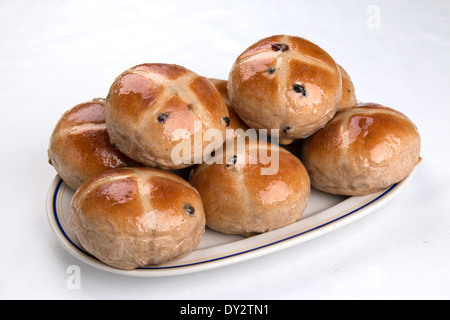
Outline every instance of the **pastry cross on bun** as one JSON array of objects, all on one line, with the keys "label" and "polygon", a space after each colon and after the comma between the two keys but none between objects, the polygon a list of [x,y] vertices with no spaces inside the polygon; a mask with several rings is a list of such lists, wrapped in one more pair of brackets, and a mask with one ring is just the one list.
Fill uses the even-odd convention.
[{"label": "pastry cross on bun", "polygon": [[104,99],[97,98],[88,102],[82,103],[77,105],[65,112],[58,122],[51,136],[48,152],[49,161],[66,184],[71,188],[75,190],[90,178],[105,171],[110,169],[131,166],[139,166],[139,164],[122,153],[110,144],[108,133],[106,129],[104,105]]},{"label": "pastry cross on bun", "polygon": [[71,203],[69,215],[69,222],[72,229],[85,250],[106,264],[121,269],[133,269],[149,265],[161,264],[188,254],[197,246],[201,239],[205,230],[205,218],[201,199],[197,191],[189,183],[172,173],[154,168],[122,168],[108,171],[91,179],[80,187],[76,192]]},{"label": "pastry cross on bun", "polygon": [[[111,141],[117,148],[130,157],[146,165],[168,169],[180,169],[202,161],[195,157],[193,147],[190,163],[174,163],[171,155],[173,148],[183,140],[193,138],[194,134],[201,133],[209,129],[215,129],[221,132],[224,140],[229,117],[227,108],[220,94],[207,78],[201,76],[183,67],[174,64],[148,63],[130,68],[117,77],[111,87],[106,100],[106,122]],[[210,142],[203,142],[202,148],[206,147]]]},{"label": "pastry cross on bun", "polygon": [[[217,231],[228,234],[238,234],[246,236],[265,232],[288,225],[300,219],[307,205],[310,193],[310,181],[306,170],[300,160],[283,148],[276,145],[255,140],[246,140],[244,150],[235,152],[231,157],[226,147],[219,154],[223,159],[222,163],[202,164],[195,169],[189,181],[199,192],[202,198],[205,210],[207,226]],[[270,157],[272,163],[267,163],[266,154]],[[266,168],[267,172],[271,174],[262,174]]]},{"label": "pastry cross on bun", "polygon": [[250,127],[257,129],[280,129],[280,143],[289,144],[295,139],[306,138],[324,126],[335,115],[342,92],[342,82],[340,73],[337,65],[331,56],[317,45],[303,38],[285,35],[277,35],[260,40],[248,48],[237,58],[230,71],[228,82],[228,94],[236,112]]},{"label": "pastry cross on bun", "polygon": [[364,195],[383,190],[407,177],[420,160],[420,135],[414,123],[404,115],[396,110],[373,103],[360,103],[356,107],[339,111],[335,117],[322,129],[304,141],[302,152],[302,160],[310,175],[312,186],[324,192],[341,195]]}]

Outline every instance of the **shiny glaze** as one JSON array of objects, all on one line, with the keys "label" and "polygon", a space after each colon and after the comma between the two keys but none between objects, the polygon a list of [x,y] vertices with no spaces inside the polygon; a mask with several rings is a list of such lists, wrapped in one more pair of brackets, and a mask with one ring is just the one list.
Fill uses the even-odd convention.
[{"label": "shiny glaze", "polygon": [[[200,241],[205,229],[205,217],[201,199],[197,191],[185,181],[174,174],[162,170],[149,168],[121,168],[108,171],[91,179],[77,190],[72,200],[69,215],[70,224],[84,248],[105,263],[119,268],[130,269],[150,264],[159,264],[186,254],[194,249]],[[193,212],[187,213],[185,209],[186,205],[191,206]]]},{"label": "shiny glaze", "polygon": [[350,156],[354,155],[358,159],[362,159],[366,165],[377,166],[391,159],[395,152],[402,144],[402,140],[409,139],[408,136],[417,132],[415,126],[403,115],[394,110],[378,105],[359,104],[357,107],[347,111],[341,111],[336,116],[327,126],[316,134],[316,137],[312,138],[310,144],[321,143],[326,143],[326,148],[327,152],[340,152],[343,148]]},{"label": "shiny glaze", "polygon": [[162,127],[162,133],[166,136],[168,140],[178,141],[186,136],[180,135],[174,135],[175,130],[181,129],[185,129],[192,136],[196,131],[195,125],[195,121],[202,121],[191,108],[187,105],[185,101],[181,99],[178,95],[173,95],[167,99],[166,106],[162,109],[160,111],[168,115],[166,120],[158,125]]},{"label": "shiny glaze", "polygon": [[305,169],[299,160],[291,154],[280,148],[270,150],[271,148],[269,144],[268,156],[271,156],[270,152],[279,152],[278,159],[279,163],[277,173],[272,175],[261,175],[261,168],[266,167],[270,167],[270,164],[262,164],[258,153],[257,160],[251,158],[257,154],[250,151],[246,154],[247,159],[242,168],[244,175],[244,183],[254,196],[253,200],[254,204],[267,205],[277,205],[277,203],[282,203],[293,197],[294,198],[308,188],[308,180]]},{"label": "shiny glaze", "polygon": [[291,189],[285,182],[281,181],[272,181],[265,189],[260,191],[257,195],[257,199],[263,203],[269,205],[286,200],[290,195]]},{"label": "shiny glaze", "polygon": [[[243,161],[239,160],[240,155],[236,158],[228,159],[225,150],[223,155],[224,163],[220,164],[216,163],[208,165],[203,163],[197,167],[189,180],[202,196],[204,206],[207,219],[207,225],[216,230],[226,233],[248,234],[254,232],[263,232],[293,222],[300,217],[307,202],[310,190],[309,179],[305,169],[300,160],[285,150],[269,144],[265,147],[254,141],[247,142]],[[262,148],[266,148],[269,156],[274,152],[278,152],[279,166],[278,172],[272,175],[261,175],[261,167],[270,167],[270,164],[262,164],[259,155]]]},{"label": "shiny glaze", "polygon": [[[175,165],[171,164],[171,150],[183,139],[191,138],[195,133],[212,128],[219,130],[225,137],[226,124],[223,119],[229,116],[227,108],[218,91],[209,80],[181,66],[165,64],[142,64],[129,69],[122,73],[113,83],[106,99],[106,122],[111,140],[122,152],[144,164],[151,166],[159,166],[166,169],[181,168],[187,164]],[[201,129],[195,129],[196,122],[200,125]]]},{"label": "shiny glaze", "polygon": [[139,166],[139,164],[122,153],[111,145],[105,122],[104,99],[93,99],[93,100],[76,106],[65,112],[55,127],[51,137],[48,153],[50,162],[59,174],[72,189],[77,189],[84,182],[88,179],[106,170],[114,168],[129,166]]},{"label": "shiny glaze", "polygon": [[144,76],[142,74],[130,73],[124,73],[115,80],[106,99],[108,103],[115,106],[114,112],[117,117],[121,117],[130,121],[136,121],[144,115],[154,104],[164,89],[154,80]]},{"label": "shiny glaze", "polygon": [[[146,168],[128,168],[111,170],[91,180],[77,191],[75,199],[81,203],[80,209],[84,214],[85,219],[89,219],[93,223],[97,220],[101,223],[114,223],[116,227],[123,229],[126,224],[127,232],[141,232],[145,233],[150,231],[169,232],[186,224],[202,222],[203,208],[201,200],[195,189],[179,182],[179,178],[170,173],[158,169]],[[195,210],[194,214],[190,215],[183,209],[186,204],[191,205]]]},{"label": "shiny glaze", "polygon": [[326,192],[348,195],[365,194],[386,188],[390,185],[403,179],[419,161],[420,153],[420,136],[415,125],[404,115],[396,110],[372,103],[361,103],[352,108],[339,111],[333,119],[321,130],[303,142],[303,159],[315,187]]},{"label": "shiny glaze", "polygon": [[201,77],[197,77],[188,82],[188,86],[192,93],[195,97],[195,101],[197,101],[197,104],[202,104],[204,108],[204,112],[208,114],[208,118],[212,123],[205,123],[206,126],[212,128],[222,128],[226,127],[222,120],[223,118],[228,116],[228,110],[223,100],[221,95],[215,87],[207,78]]},{"label": "shiny glaze", "polygon": [[[84,198],[80,208],[84,213],[84,219],[103,225],[107,220],[109,224],[114,223],[115,225],[110,227],[118,228],[121,227],[118,223],[123,223],[123,221],[133,221],[142,211],[143,207],[141,203],[137,187],[137,180],[133,177],[125,177],[124,179],[111,181],[106,181],[87,193]],[[128,209],[133,207],[133,210]]]},{"label": "shiny glaze", "polygon": [[64,126],[70,126],[77,125],[85,123],[104,123],[105,119],[104,108],[104,99],[98,98],[92,100],[92,101],[80,104],[71,109],[63,118]]},{"label": "shiny glaze", "polygon": [[[148,220],[141,220],[146,223],[140,226],[146,230],[150,230],[154,229],[161,230],[169,230],[181,225],[188,219],[193,219],[198,210],[198,214],[201,215],[203,208],[198,196],[193,189],[181,185],[177,181],[164,177],[156,176],[149,179],[145,185],[151,206],[152,210],[148,212],[145,216],[151,215],[152,217]],[[188,214],[185,209],[185,205],[189,205],[194,209],[194,214]]]},{"label": "shiny glaze", "polygon": [[126,71],[118,77],[112,85],[109,93],[107,97],[107,104],[115,116],[127,119],[133,123],[137,123],[146,114],[150,113],[162,112],[168,106],[173,105],[174,97],[178,97],[178,101],[184,103],[177,103],[177,108],[183,109],[187,107],[195,108],[201,105],[209,120],[213,122],[211,127],[221,126],[221,119],[227,115],[224,109],[224,104],[220,98],[220,95],[214,87],[207,79],[196,74],[183,67],[175,65],[155,64],[143,64],[130,69]]},{"label": "shiny glaze", "polygon": [[[333,59],[324,51],[316,45],[302,38],[283,35],[278,35],[261,40],[248,48],[237,59],[230,72],[228,83],[228,93],[235,110],[248,125],[255,128],[280,129],[280,140],[287,141],[299,138],[305,138],[319,129],[329,121],[336,112],[338,103],[342,95],[342,80],[337,66]],[[274,44],[286,45],[288,49],[282,50],[272,50]],[[299,86],[305,89],[299,93]],[[287,126],[291,129],[283,131]]]},{"label": "shiny glaze", "polygon": [[157,74],[164,78],[171,80],[175,80],[184,75],[190,72],[189,70],[181,66],[173,64],[155,63],[145,63],[136,66],[130,69],[134,72],[138,73],[147,74]]},{"label": "shiny glaze", "polygon": [[60,148],[64,149],[68,157],[70,152],[70,160],[73,166],[79,170],[81,170],[89,176],[93,176],[107,169],[129,166],[134,166],[138,165],[135,161],[130,159],[112,146],[109,141],[109,136],[105,128],[102,130],[90,130],[68,135],[63,137],[59,140]]},{"label": "shiny glaze", "polygon": [[365,156],[371,166],[380,166],[388,163],[402,146],[410,143],[409,139],[415,131],[413,127],[408,120],[400,116],[392,116],[392,114],[380,112],[376,114],[371,114],[359,116],[355,115],[349,119],[349,154],[354,156],[357,154],[362,154],[366,151]]}]

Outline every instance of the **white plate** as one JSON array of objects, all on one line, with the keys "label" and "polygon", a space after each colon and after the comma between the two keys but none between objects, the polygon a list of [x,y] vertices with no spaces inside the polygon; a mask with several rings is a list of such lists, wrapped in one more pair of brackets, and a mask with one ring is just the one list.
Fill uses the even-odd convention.
[{"label": "white plate", "polygon": [[53,231],[64,248],[70,253],[82,261],[99,269],[118,274],[141,277],[151,277],[175,275],[201,271],[226,265],[246,260],[274,252],[312,239],[350,223],[372,212],[396,196],[410,181],[414,177],[415,169],[405,180],[383,191],[365,196],[343,197],[327,194],[313,189],[306,209],[302,218],[297,222],[282,228],[262,234],[247,238],[219,233],[207,228],[203,238],[197,248],[186,256],[162,265],[145,267],[133,270],[122,270],[111,267],[101,262],[84,250],[71,230],[68,223],[68,216],[70,201],[74,193],[57,174],[49,189],[47,200],[48,218]]}]

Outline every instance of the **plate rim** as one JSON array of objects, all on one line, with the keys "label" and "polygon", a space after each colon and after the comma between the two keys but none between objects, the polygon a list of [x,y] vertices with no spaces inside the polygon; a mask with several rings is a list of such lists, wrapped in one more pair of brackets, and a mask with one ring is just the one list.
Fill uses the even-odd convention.
[{"label": "plate rim", "polygon": [[[58,197],[58,193],[64,183],[61,177],[57,174],[53,179],[47,194],[47,215],[48,221],[54,234],[63,248],[79,260],[95,268],[112,273],[130,276],[141,277],[153,277],[170,276],[198,272],[232,264],[262,256],[300,244],[342,227],[363,217],[374,211],[396,197],[407,185],[411,181],[415,174],[416,168],[403,180],[382,191],[364,196],[358,206],[345,214],[339,213],[335,219],[328,221],[324,223],[293,234],[274,241],[248,249],[206,260],[202,260],[187,264],[144,267],[132,270],[124,270],[112,267],[105,264],[83,249],[78,247],[66,233],[59,220],[58,212],[56,206],[56,200]],[[347,201],[350,201],[356,197],[350,197],[332,206],[313,215],[314,216],[342,204]],[[363,203],[371,197],[375,197],[366,203]],[[247,238],[237,241],[243,241],[249,238]]]}]

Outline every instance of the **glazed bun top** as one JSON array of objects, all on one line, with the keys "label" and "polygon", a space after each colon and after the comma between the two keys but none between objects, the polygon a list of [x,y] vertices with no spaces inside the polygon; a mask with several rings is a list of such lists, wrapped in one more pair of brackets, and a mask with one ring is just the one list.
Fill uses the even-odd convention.
[{"label": "glazed bun top", "polygon": [[303,142],[302,159],[310,175],[313,187],[329,193],[345,195],[360,195],[367,194],[381,190],[406,178],[420,161],[420,135],[414,123],[399,111],[374,103],[359,103],[356,107],[339,111],[333,119],[321,130]]},{"label": "glazed bun top", "polygon": [[65,112],[57,123],[51,136],[48,153],[49,161],[68,186],[76,190],[80,185],[90,178],[109,169],[130,166],[139,166],[139,164],[122,153],[110,144],[109,137],[106,127],[105,121],[104,98],[97,98],[90,101],[78,104],[69,110]]},{"label": "glazed bun top", "polygon": [[170,64],[154,63],[152,64],[142,64],[131,68],[125,71],[117,77],[111,87],[106,100],[106,123],[113,143],[124,153],[142,163],[151,166],[158,166],[164,169],[177,169],[188,166],[183,164],[179,165],[174,164],[171,159],[172,148],[183,140],[191,137],[201,130],[216,129],[222,132],[224,137],[227,124],[228,112],[225,104],[220,94],[207,78],[201,76],[181,66]]},{"label": "glazed bun top", "polygon": [[235,141],[236,149],[226,147],[216,154],[221,161],[210,164],[205,163],[198,166],[190,177],[189,181],[200,193],[205,209],[207,225],[213,229],[224,233],[248,235],[255,233],[261,233],[281,227],[294,222],[301,217],[308,202],[310,191],[310,181],[306,170],[299,159],[278,145],[255,140],[235,139],[241,141]]},{"label": "glazed bun top", "polygon": [[76,192],[71,202],[69,217],[70,225],[84,249],[105,263],[121,269],[132,269],[148,265],[159,264],[175,259],[188,253],[196,247],[200,241],[205,229],[205,216],[202,202],[197,190],[184,180],[172,173],[160,169],[159,168],[126,168],[110,170],[91,179],[82,185]]},{"label": "glazed bun top", "polygon": [[236,60],[230,72],[228,82],[228,93],[236,111],[249,126],[258,129],[280,129],[280,142],[289,143],[296,139],[308,137],[326,124],[335,114],[342,92],[342,81],[337,65],[331,56],[317,45],[303,38],[285,35],[276,35],[261,40],[246,49]]},{"label": "glazed bun top", "polygon": [[154,168],[145,168],[124,168],[111,170],[95,177],[84,184],[77,191],[74,200],[78,210],[83,213],[84,222],[93,225],[104,223],[114,224],[116,234],[125,233],[133,235],[140,234],[151,238],[151,230],[170,233],[177,232],[176,226],[189,225],[185,222],[188,217],[195,220],[195,216],[202,221],[203,207],[200,198],[196,189],[183,179],[172,173]]},{"label": "glazed bun top", "polygon": [[[291,196],[297,196],[297,191],[302,189],[309,184],[309,178],[300,160],[284,148],[272,143],[255,139],[236,138],[229,149],[227,144],[220,150],[216,152],[214,162],[210,163],[203,163],[197,167],[190,178],[189,182],[196,181],[198,184],[198,176],[203,175],[205,179],[210,179],[211,184],[219,184],[221,188],[228,187],[235,190],[237,184],[241,187],[245,187],[252,196],[256,196],[261,203],[268,203],[273,204],[281,199],[285,199]],[[303,173],[300,175],[296,174],[299,170]],[[220,176],[220,182],[217,180]],[[209,184],[201,183],[203,185]]]},{"label": "glazed bun top", "polygon": [[[361,159],[361,161],[367,161],[373,166],[381,166],[392,160],[393,150],[410,145],[415,146],[420,145],[420,136],[414,123],[402,113],[396,110],[379,104],[371,103],[359,103],[356,107],[340,111],[326,127],[304,142],[308,148],[323,150],[328,150],[328,152],[350,152],[351,159]],[[417,152],[415,160],[413,159],[414,165],[418,162],[419,155]]]}]

